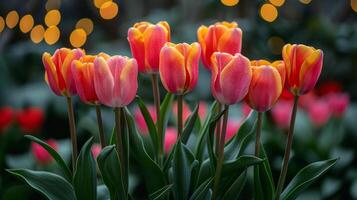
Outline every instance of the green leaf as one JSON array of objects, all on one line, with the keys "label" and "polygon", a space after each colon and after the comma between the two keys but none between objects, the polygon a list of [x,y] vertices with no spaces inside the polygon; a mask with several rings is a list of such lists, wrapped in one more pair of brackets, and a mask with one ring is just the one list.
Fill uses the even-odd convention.
[{"label": "green leaf", "polygon": [[186,144],[192,131],[194,128],[196,121],[198,118],[199,104],[197,104],[189,118],[187,119],[185,127],[181,136],[181,139],[182,143]]},{"label": "green leaf", "polygon": [[213,177],[211,177],[201,184],[194,192],[190,198],[190,200],[208,200],[212,198],[208,197],[210,198],[207,198],[207,194],[209,193],[212,181],[213,181]]},{"label": "green leaf", "polygon": [[67,166],[65,162],[61,156],[49,145],[36,137],[35,137],[31,135],[25,135],[24,137],[42,146],[53,158],[59,166],[63,173],[67,181],[72,182],[72,174],[70,170]]},{"label": "green leaf", "polygon": [[75,195],[74,190],[70,183],[60,176],[49,172],[39,171],[35,171],[24,169],[12,169],[7,171],[14,175],[15,175],[26,181],[27,184],[44,195],[50,200],[64,200],[62,199],[71,200],[77,200]]},{"label": "green leaf", "polygon": [[134,158],[138,163],[140,167],[140,170],[145,179],[146,185],[149,193],[153,193],[166,185],[165,182],[164,174],[160,168],[151,158],[147,153],[142,139],[140,134],[138,134],[133,117],[127,109],[125,109],[125,113],[128,126],[130,141],[131,152]]},{"label": "green leaf", "polygon": [[240,194],[244,187],[246,182],[246,170],[243,174],[242,172],[241,174],[233,183],[229,188],[224,194],[221,200],[231,200],[238,199]]},{"label": "green leaf", "polygon": [[337,157],[336,159],[332,159],[316,162],[313,163],[307,166],[300,170],[297,174],[291,181],[285,189],[282,194],[281,197],[282,200],[291,200],[296,199],[296,198],[300,192],[301,192],[308,187],[315,181],[320,177],[330,168],[334,165],[335,165],[338,159]]},{"label": "green leaf", "polygon": [[167,199],[167,195],[168,195],[173,185],[171,184],[169,185],[167,185],[155,192],[149,195],[150,199],[155,200],[163,200]]},{"label": "green leaf", "polygon": [[236,160],[226,161],[223,163],[222,170],[222,177],[229,176],[234,173],[239,173],[243,172],[246,168],[250,166],[259,164],[263,162],[264,160],[254,156],[250,155],[245,155],[238,157]]},{"label": "green leaf", "polygon": [[174,97],[174,94],[170,93],[167,93],[160,107],[160,116],[158,122],[157,120],[157,124],[158,130],[156,130],[162,134],[162,138],[159,138],[158,137],[160,146],[162,146],[165,132],[168,121],[170,114],[171,109]]},{"label": "green leaf", "polygon": [[81,150],[77,160],[76,169],[73,180],[73,185],[76,193],[77,199],[79,199],[96,200],[97,192],[97,182],[96,165],[95,161],[91,152],[91,147],[93,143],[93,137],[91,137],[83,146]]},{"label": "green leaf", "polygon": [[[136,99],[136,101],[139,107],[144,118],[149,131],[149,134],[151,139],[152,145],[156,148],[154,148],[155,150],[158,151],[158,147],[157,149],[159,142],[157,133],[157,129],[153,120],[145,104],[141,98],[142,97],[137,96]],[[154,154],[155,157],[157,154],[157,152]]]},{"label": "green leaf", "polygon": [[117,151],[116,150],[114,145],[112,145],[104,148],[98,156],[97,159],[98,167],[101,173],[103,180],[109,191],[111,199],[114,200],[123,199],[127,199],[127,192],[124,187],[123,178],[120,168],[120,162]]}]

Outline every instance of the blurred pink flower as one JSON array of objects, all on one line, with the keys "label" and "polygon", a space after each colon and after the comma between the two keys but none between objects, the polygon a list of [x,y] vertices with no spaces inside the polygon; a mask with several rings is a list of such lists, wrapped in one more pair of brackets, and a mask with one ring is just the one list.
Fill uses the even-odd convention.
[{"label": "blurred pink flower", "polygon": [[290,124],[291,115],[293,104],[294,103],[290,100],[279,100],[276,104],[272,109],[271,111],[273,119],[277,126],[282,129],[288,129]]},{"label": "blurred pink flower", "polygon": [[[53,160],[52,156],[40,145],[34,142],[32,142],[31,145],[32,149],[32,153],[35,159],[39,164],[43,165],[50,164]],[[52,139],[50,139],[45,142],[53,148],[53,149],[57,151],[58,150],[58,146],[56,141]]]},{"label": "blurred pink flower", "polygon": [[328,121],[331,115],[329,105],[326,100],[322,99],[318,99],[318,100],[312,102],[307,111],[310,119],[314,126],[319,127],[320,127],[326,124]]},{"label": "blurred pink flower", "polygon": [[300,107],[306,110],[310,109],[309,108],[309,106],[311,106],[318,98],[314,92],[315,91],[311,91],[306,94],[299,97],[299,101],[298,103]]},{"label": "blurred pink flower", "polygon": [[332,93],[327,96],[328,103],[333,116],[339,118],[343,116],[348,107],[350,102],[349,97],[350,96],[346,93]]},{"label": "blurred pink flower", "polygon": [[[207,112],[207,105],[204,101],[200,101],[202,102],[199,102],[199,107],[198,114],[200,119],[203,120],[204,120],[205,117]],[[192,111],[186,102],[183,101],[183,120],[185,121],[189,118],[192,113]],[[177,116],[177,102],[174,102],[173,107],[173,114],[176,119]]]},{"label": "blurred pink flower", "polygon": [[[148,134],[148,128],[145,121],[144,117],[141,112],[139,108],[140,107],[137,107],[134,112],[134,116],[136,124],[137,124],[138,129],[141,134],[146,135]],[[148,105],[147,107],[150,114],[154,122],[155,123],[157,119],[155,107],[151,105]]]},{"label": "blurred pink flower", "polygon": [[199,109],[198,114],[201,120],[204,120],[206,116],[207,112],[207,103],[203,101],[200,101],[199,104]]},{"label": "blurred pink flower", "polygon": [[242,102],[241,106],[241,110],[244,117],[247,117],[250,113],[252,109],[250,107],[247,103],[243,102]]},{"label": "blurred pink flower", "polygon": [[97,159],[97,157],[100,153],[102,149],[100,145],[101,144],[93,144],[91,148],[92,156],[93,154],[94,159]]},{"label": "blurred pink flower", "polygon": [[240,125],[241,125],[239,121],[237,121],[229,120],[227,124],[227,129],[225,141],[227,141],[231,139],[231,138],[235,136],[240,127]]},{"label": "blurred pink flower", "polygon": [[166,153],[169,153],[171,149],[176,142],[177,138],[177,132],[176,128],[172,127],[167,127],[166,130],[164,144],[164,149]]}]

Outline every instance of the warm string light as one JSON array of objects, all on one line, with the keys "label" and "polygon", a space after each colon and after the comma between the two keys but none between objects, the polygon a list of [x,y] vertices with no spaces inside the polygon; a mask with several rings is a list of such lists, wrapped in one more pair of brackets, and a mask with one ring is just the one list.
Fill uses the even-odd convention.
[{"label": "warm string light", "polygon": [[281,7],[285,2],[285,0],[269,0],[271,4],[277,7]]},{"label": "warm string light", "polygon": [[5,26],[5,22],[3,18],[3,17],[0,16],[0,33],[4,30]]},{"label": "warm string light", "polygon": [[116,16],[117,16],[119,7],[118,6],[115,2],[109,1],[101,5],[100,10],[100,15],[102,18],[107,20],[112,19]]},{"label": "warm string light", "polygon": [[19,26],[21,31],[24,33],[28,33],[33,28],[34,24],[34,20],[32,16],[33,15],[28,14],[26,15],[21,18]]},{"label": "warm string light", "polygon": [[260,11],[260,15],[264,21],[271,22],[275,21],[278,16],[278,12],[277,8],[273,6],[273,5],[269,3],[266,3],[262,5]]},{"label": "warm string light", "polygon": [[6,19],[6,24],[8,28],[12,29],[17,25],[19,20],[19,16],[17,12],[18,11],[11,11],[7,14]]},{"label": "warm string light", "polygon": [[72,46],[77,48],[83,46],[85,43],[87,38],[87,34],[84,29],[80,28],[73,30],[71,34],[70,35],[70,42]]},{"label": "warm string light", "polygon": [[303,4],[308,4],[313,0],[298,0]]},{"label": "warm string light", "polygon": [[44,39],[47,44],[52,45],[56,43],[59,39],[60,35],[60,31],[58,27],[56,26],[50,26],[49,29],[48,27],[44,33]]},{"label": "warm string light", "polygon": [[91,19],[87,18],[83,18],[79,20],[76,24],[76,29],[83,29],[86,33],[88,36],[93,30],[93,21]]},{"label": "warm string light", "polygon": [[41,25],[36,25],[31,31],[30,36],[31,40],[36,44],[41,42],[43,39],[45,30],[43,26]]},{"label": "warm string light", "polygon": [[234,6],[238,4],[239,2],[239,0],[221,0],[221,3],[226,6]]},{"label": "warm string light", "polygon": [[357,0],[351,0],[351,7],[355,13],[356,11],[357,13]]}]

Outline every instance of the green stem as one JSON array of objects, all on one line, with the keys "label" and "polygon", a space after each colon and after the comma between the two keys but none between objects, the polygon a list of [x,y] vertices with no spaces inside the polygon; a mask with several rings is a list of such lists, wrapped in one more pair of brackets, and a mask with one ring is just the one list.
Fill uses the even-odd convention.
[{"label": "green stem", "polygon": [[74,113],[73,106],[71,97],[66,97],[67,103],[68,116],[69,120],[70,134],[72,146],[72,165],[73,173],[75,170],[77,157],[78,153],[77,144],[77,140],[76,131]]},{"label": "green stem", "polygon": [[290,153],[292,145],[294,129],[295,121],[297,112],[298,100],[299,96],[295,96],[294,101],[290,124],[290,128],[288,133],[288,137],[287,144],[286,144],[284,156],[282,168],[280,174],[278,183],[277,187],[276,196],[276,200],[278,200],[280,199],[280,195],[282,191],[284,184],[287,172],[290,155]]},{"label": "green stem", "polygon": [[[220,142],[221,128],[221,119],[219,119],[216,124],[216,135],[213,137],[216,138],[215,143],[215,145],[216,155],[218,155],[218,151]],[[220,103],[218,103],[217,108],[217,113],[220,113],[222,109],[222,104]]]},{"label": "green stem", "polygon": [[121,110],[123,108],[117,108],[119,107],[115,108],[114,107],[115,119],[115,124],[116,142],[116,147],[119,154],[119,159],[121,164],[120,169],[123,176],[125,172],[124,168],[125,164],[124,155],[124,149],[122,141],[122,134],[121,113],[122,113]]},{"label": "green stem", "polygon": [[100,106],[101,105],[97,104],[95,106],[96,110],[97,122],[98,123],[99,137],[101,146],[103,149],[106,145],[106,139],[105,139],[103,123],[102,118]]},{"label": "green stem", "polygon": [[182,111],[183,103],[183,99],[182,95],[178,95],[177,98],[177,109],[178,113],[177,120],[177,128],[178,138],[181,138],[183,127]]},{"label": "green stem", "polygon": [[256,133],[255,150],[255,156],[258,157],[259,157],[260,151],[260,140],[261,136],[262,122],[262,117],[263,113],[262,112],[258,112],[257,128]]},{"label": "green stem", "polygon": [[151,76],[151,80],[153,93],[154,103],[156,111],[156,122],[157,132],[159,140],[159,145],[157,153],[158,154],[157,156],[160,164],[161,163],[163,162],[163,148],[164,142],[163,135],[162,131],[159,126],[160,116],[160,99],[159,82],[159,78],[157,73],[153,73]]},{"label": "green stem", "polygon": [[221,174],[224,158],[224,149],[226,132],[228,119],[228,115],[229,107],[228,105],[224,105],[224,111],[223,118],[222,131],[220,137],[219,149],[218,154],[218,158],[214,180],[214,185],[212,199],[214,200],[217,198],[217,194],[220,180],[221,176]]}]

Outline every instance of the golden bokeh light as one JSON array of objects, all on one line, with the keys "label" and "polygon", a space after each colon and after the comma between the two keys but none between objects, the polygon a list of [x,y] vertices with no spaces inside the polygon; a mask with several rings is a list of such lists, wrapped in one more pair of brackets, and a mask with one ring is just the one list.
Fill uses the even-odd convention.
[{"label": "golden bokeh light", "polygon": [[44,38],[46,43],[50,45],[55,44],[59,39],[60,35],[60,31],[57,26],[52,26],[48,28],[47,28],[44,34]]},{"label": "golden bokeh light", "polygon": [[95,7],[100,8],[101,8],[101,6],[105,3],[110,1],[110,2],[113,0],[94,0],[94,3]]},{"label": "golden bokeh light", "polygon": [[45,17],[45,24],[49,27],[53,26],[57,26],[59,23],[61,19],[61,12],[60,14],[59,10],[52,10],[48,12],[47,13]]},{"label": "golden bokeh light", "polygon": [[305,4],[309,4],[312,0],[299,0],[301,3]]},{"label": "golden bokeh light", "polygon": [[34,20],[32,16],[29,14],[27,15],[26,15],[21,18],[19,26],[21,31],[24,33],[25,33],[29,32],[32,28],[34,24]]},{"label": "golden bokeh light", "polygon": [[91,19],[87,18],[83,18],[79,20],[76,24],[76,29],[83,29],[86,33],[88,36],[93,30],[93,21]]},{"label": "golden bokeh light", "polygon": [[357,0],[351,0],[351,7],[355,13],[356,11],[357,13]]},{"label": "golden bokeh light", "polygon": [[37,25],[31,30],[30,37],[33,42],[37,44],[38,43],[42,41],[43,39],[45,30],[43,26],[41,25]]},{"label": "golden bokeh light", "polygon": [[5,22],[2,16],[0,16],[0,33],[4,30],[5,26]]},{"label": "golden bokeh light", "polygon": [[285,2],[285,0],[269,0],[272,5],[273,3],[273,5],[278,7],[282,6]]},{"label": "golden bokeh light", "polygon": [[275,8],[272,4],[266,3],[267,4],[263,4],[260,10],[260,14],[263,19],[268,22],[272,22],[276,19],[278,15],[278,10],[277,12],[276,6]]},{"label": "golden bokeh light", "polygon": [[238,4],[239,2],[239,0],[221,0],[221,3],[226,6],[234,6]]},{"label": "golden bokeh light", "polygon": [[17,12],[18,11],[12,11],[8,13],[6,17],[6,23],[7,27],[11,29],[15,27],[17,24],[19,20],[19,16]]},{"label": "golden bokeh light", "polygon": [[118,14],[118,9],[119,9],[117,4],[114,2],[108,1],[101,5],[100,10],[100,15],[102,18],[107,20],[112,19]]},{"label": "golden bokeh light", "polygon": [[48,0],[45,5],[46,10],[48,11],[56,9],[59,9],[61,5],[61,0]]},{"label": "golden bokeh light", "polygon": [[70,42],[72,46],[78,48],[78,47],[82,47],[85,43],[87,39],[87,35],[85,31],[81,28],[77,29],[76,29],[71,32],[70,37]]},{"label": "golden bokeh light", "polygon": [[282,49],[285,43],[283,39],[281,37],[275,36],[273,36],[268,39],[268,45],[270,48],[273,54],[280,55],[282,51]]}]

